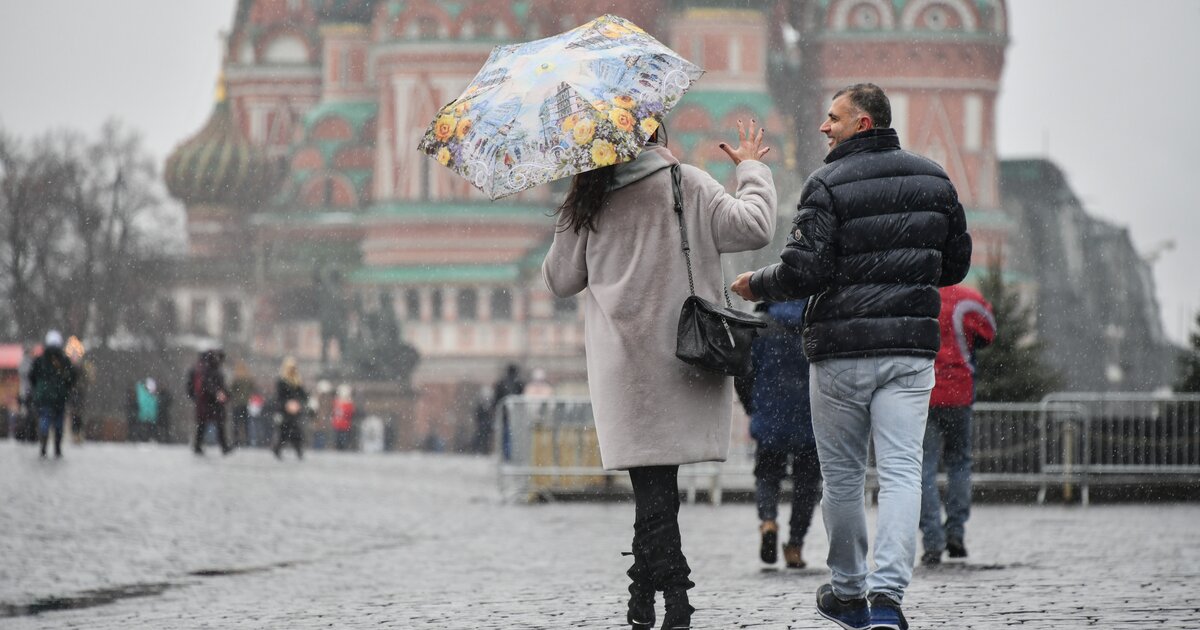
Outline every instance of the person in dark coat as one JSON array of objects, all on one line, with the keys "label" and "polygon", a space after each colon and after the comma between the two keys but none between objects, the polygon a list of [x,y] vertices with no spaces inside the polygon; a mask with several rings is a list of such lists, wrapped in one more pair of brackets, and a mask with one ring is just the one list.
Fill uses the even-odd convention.
[{"label": "person in dark coat", "polygon": [[229,397],[221,367],[225,355],[223,351],[217,349],[202,352],[195,366],[189,371],[186,384],[188,395],[195,403],[195,411],[196,427],[194,439],[194,453],[203,456],[203,445],[204,433],[209,423],[215,424],[219,443],[223,454],[227,454],[232,450],[226,437],[226,404]]},{"label": "person in dark coat", "polygon": [[244,361],[238,360],[235,364],[231,386],[231,402],[233,422],[234,445],[241,447],[250,446],[250,427],[249,400],[257,388],[252,374]]},{"label": "person in dark coat", "polygon": [[485,454],[490,453],[492,449],[493,427],[493,413],[494,407],[492,397],[492,389],[483,384],[480,389],[473,411],[475,428],[472,447],[474,452]]},{"label": "person in dark coat", "polygon": [[161,385],[158,388],[158,415],[155,424],[155,432],[154,439],[161,443],[167,443],[171,442],[173,433],[172,422],[172,412],[171,414],[173,400],[171,390]]},{"label": "person in dark coat", "polygon": [[302,448],[303,436],[301,418],[308,401],[308,394],[303,385],[296,360],[287,356],[282,363],[280,377],[277,382],[277,407],[281,419],[277,438],[273,451],[277,458],[282,458],[281,452],[285,443],[293,446],[298,458],[303,458]]},{"label": "person in dark coat", "polygon": [[[824,481],[822,512],[831,546],[827,561],[832,581],[818,588],[817,612],[846,627],[908,628],[900,606],[912,576],[921,499],[923,439],[934,375],[934,358],[940,346],[938,287],[960,283],[969,271],[972,246],[962,205],[945,170],[933,161],[901,149],[887,97],[877,85],[866,83],[846,87],[835,95],[821,130],[829,139],[830,151],[823,166],[805,181],[794,226],[778,263],[737,277],[731,289],[747,300],[783,301],[812,296],[805,314],[804,345],[810,365],[813,427]],[[877,532],[873,553],[875,571],[867,563],[868,536],[864,497],[869,443],[873,439],[880,484]]]},{"label": "person in dark coat", "polygon": [[752,343],[752,374],[735,380],[739,397],[751,420],[750,433],[757,443],[754,472],[757,510],[760,521],[760,559],[767,564],[775,564],[778,554],[778,507],[782,481],[787,475],[790,460],[793,483],[793,498],[787,543],[783,546],[785,565],[790,568],[802,568],[806,566],[802,553],[803,542],[809,528],[816,503],[820,498],[820,469],[812,427],[809,391],[809,365],[803,354],[802,331],[805,299],[792,302],[774,303],[760,309],[768,325]]},{"label": "person in dark coat", "polygon": [[47,456],[48,435],[52,428],[54,432],[54,449],[56,458],[62,458],[61,446],[64,429],[64,419],[66,406],[76,382],[77,375],[74,367],[63,349],[63,337],[57,330],[51,330],[45,336],[43,353],[33,361],[29,375],[33,406],[37,411],[39,422],[38,431],[41,458]]},{"label": "person in dark coat", "polygon": [[493,418],[498,407],[500,409],[501,427],[501,450],[503,459],[508,460],[511,456],[511,439],[508,412],[502,406],[504,398],[511,395],[516,396],[522,395],[526,384],[520,377],[520,367],[515,364],[508,364],[504,377],[497,381],[493,388],[492,404]]}]

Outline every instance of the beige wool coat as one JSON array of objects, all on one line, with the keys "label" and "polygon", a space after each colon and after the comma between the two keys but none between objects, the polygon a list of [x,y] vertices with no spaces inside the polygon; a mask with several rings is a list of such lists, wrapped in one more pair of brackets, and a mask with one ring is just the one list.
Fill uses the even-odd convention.
[{"label": "beige wool coat", "polygon": [[[617,188],[610,192],[593,230],[582,229],[578,234],[560,225],[542,266],[543,279],[555,296],[568,297],[584,291],[585,345],[589,388],[604,469],[615,470],[654,465],[672,465],[727,459],[733,398],[731,379],[684,363],[675,357],[676,331],[680,309],[690,291],[675,212],[669,166],[678,162],[664,146],[650,146],[632,162],[617,167]],[[770,168],[758,161],[742,161],[736,168],[737,192],[733,195],[701,169],[686,164],[681,167],[683,202],[697,295],[716,303],[724,303],[720,254],[758,249],[768,244],[774,232],[777,197]]]}]

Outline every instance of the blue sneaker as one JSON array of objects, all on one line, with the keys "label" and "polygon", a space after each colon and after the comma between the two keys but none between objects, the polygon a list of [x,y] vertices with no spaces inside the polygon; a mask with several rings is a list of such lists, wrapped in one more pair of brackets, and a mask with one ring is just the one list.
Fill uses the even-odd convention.
[{"label": "blue sneaker", "polygon": [[909,626],[901,610],[900,605],[887,595],[879,594],[873,594],[869,597],[870,605],[870,630],[908,630]]},{"label": "blue sneaker", "polygon": [[830,584],[823,584],[817,591],[816,601],[818,614],[836,623],[846,630],[866,630],[871,627],[871,613],[866,598],[843,600],[836,596]]}]

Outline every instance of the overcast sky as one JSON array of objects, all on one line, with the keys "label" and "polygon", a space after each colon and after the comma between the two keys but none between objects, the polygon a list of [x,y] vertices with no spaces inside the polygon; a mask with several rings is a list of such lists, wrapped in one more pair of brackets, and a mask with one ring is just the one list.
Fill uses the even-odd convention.
[{"label": "overcast sky", "polygon": [[[1169,239],[1175,248],[1161,254],[1154,269],[1165,327],[1171,338],[1182,342],[1200,304],[1200,127],[1194,119],[1200,107],[1200,90],[1195,63],[1200,57],[1200,0],[1154,0],[1134,4],[1123,0],[1009,0],[1011,46],[1008,50],[998,117],[1000,157],[1048,156],[1060,165],[1090,212],[1129,228],[1140,251],[1148,254]],[[0,0],[0,126],[25,138],[54,127],[69,127],[95,134],[104,119],[114,115],[142,131],[149,150],[161,158],[203,124],[210,110],[220,54],[219,33],[230,26],[235,0]]]}]

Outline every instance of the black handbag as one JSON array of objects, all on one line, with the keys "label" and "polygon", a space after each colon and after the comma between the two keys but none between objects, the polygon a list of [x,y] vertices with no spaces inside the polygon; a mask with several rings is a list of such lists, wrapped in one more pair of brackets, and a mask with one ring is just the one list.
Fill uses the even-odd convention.
[{"label": "black handbag", "polygon": [[694,281],[690,258],[690,249],[683,217],[680,168],[675,164],[671,169],[674,199],[674,209],[679,223],[683,253],[687,264],[690,295],[683,303],[678,324],[676,357],[687,363],[729,376],[746,376],[751,370],[751,345],[759,329],[767,325],[751,314],[733,309],[727,289],[721,281],[725,292],[725,306],[718,305],[695,295]]}]

